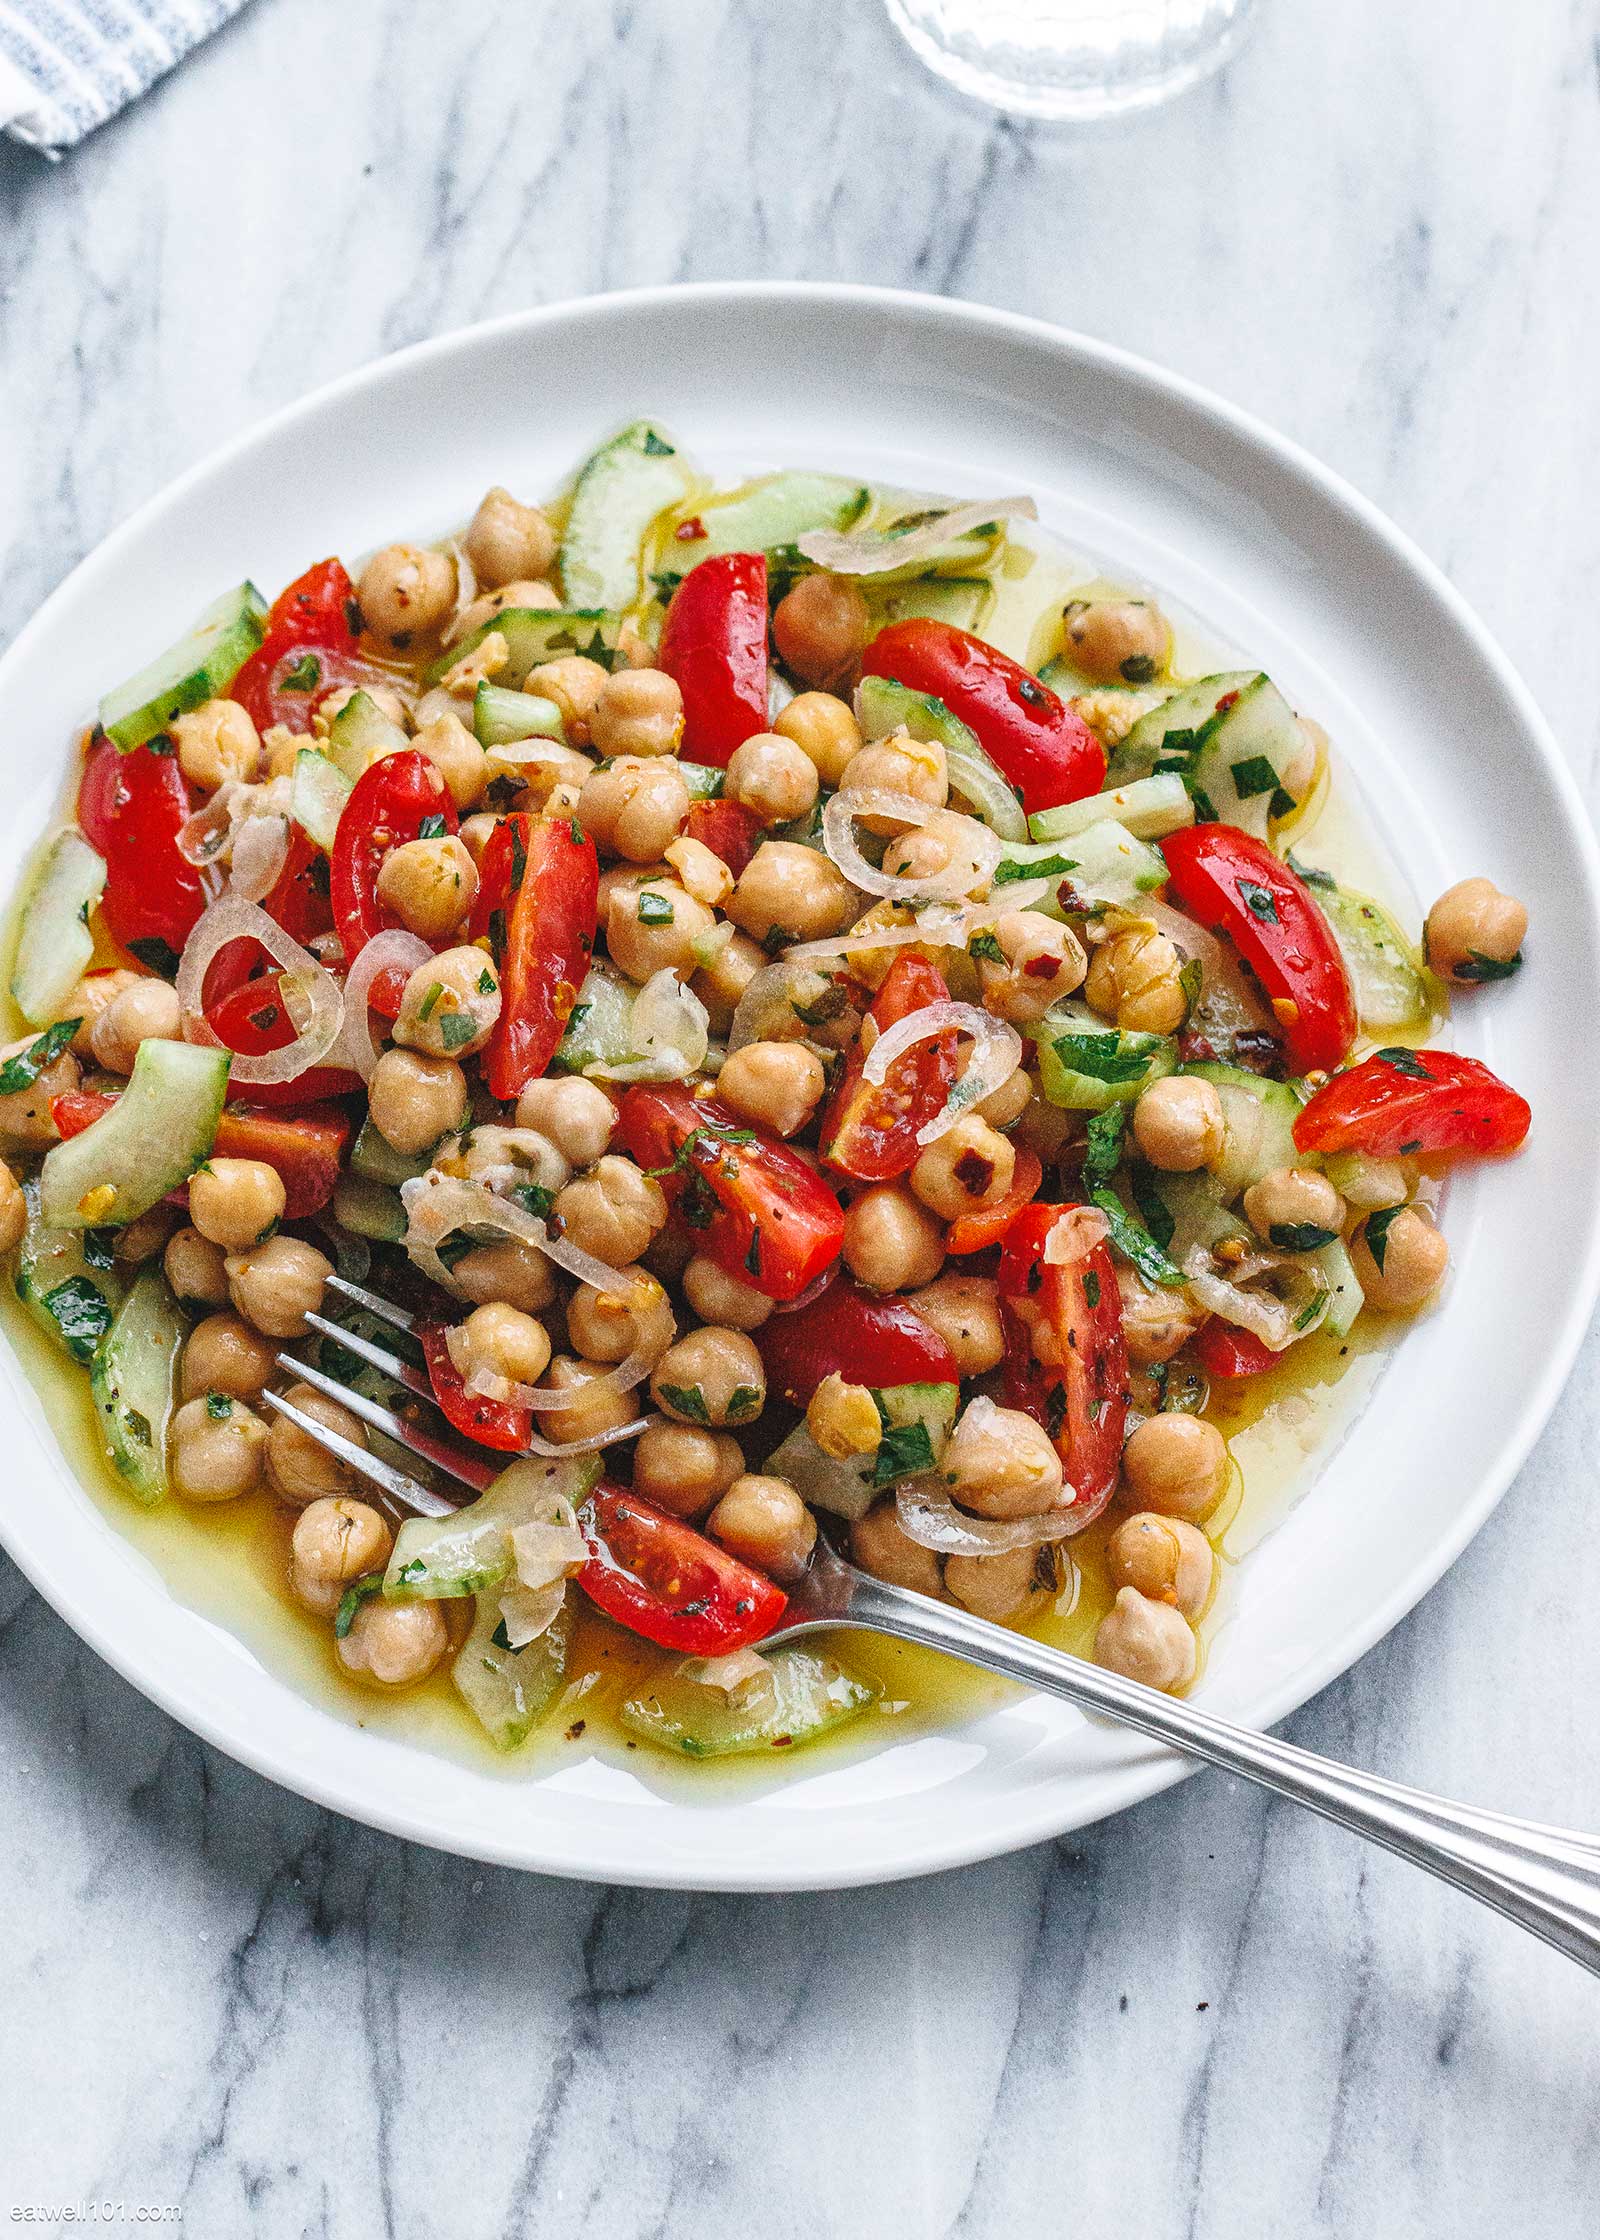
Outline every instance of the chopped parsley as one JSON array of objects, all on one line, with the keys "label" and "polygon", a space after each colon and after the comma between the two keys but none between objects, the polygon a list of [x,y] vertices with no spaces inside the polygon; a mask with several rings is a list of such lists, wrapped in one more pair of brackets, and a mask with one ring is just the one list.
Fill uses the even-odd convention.
[{"label": "chopped parsley", "polygon": [[1087,1149],[1084,1161],[1084,1173],[1091,1183],[1108,1181],[1120,1160],[1126,1114],[1122,1105],[1112,1104],[1103,1110],[1092,1114],[1087,1123]]},{"label": "chopped parsley", "polygon": [[1278,774],[1270,760],[1265,755],[1255,755],[1230,765],[1230,775],[1241,799],[1248,799],[1264,793],[1274,793],[1278,787]]},{"label": "chopped parsley", "polygon": [[763,1396],[761,1389],[740,1385],[735,1387],[729,1400],[726,1412],[728,1421],[739,1420],[760,1412]]},{"label": "chopped parsley", "polygon": [[1337,1232],[1315,1223],[1270,1223],[1268,1232],[1269,1240],[1276,1249],[1296,1253],[1312,1252],[1336,1240]]},{"label": "chopped parsley", "polygon": [[1102,1183],[1090,1191],[1091,1200],[1106,1216],[1110,1229],[1110,1240],[1113,1250],[1137,1269],[1147,1282],[1162,1287],[1179,1287],[1185,1282],[1183,1275],[1140,1222],[1128,1214],[1113,1190]]},{"label": "chopped parsley", "polygon": [[882,1486],[892,1481],[930,1471],[935,1464],[931,1438],[927,1425],[919,1419],[905,1424],[886,1427],[874,1457],[871,1481],[874,1486]]},{"label": "chopped parsley", "polygon": [[700,1158],[714,1154],[714,1145],[744,1145],[756,1140],[756,1131],[707,1121],[692,1129],[685,1137],[670,1162],[660,1167],[643,1170],[647,1177],[653,1179],[675,1174],[691,1174]]},{"label": "chopped parsley", "polygon": [[1388,1243],[1388,1232],[1397,1215],[1405,1209],[1404,1204],[1374,1211],[1367,1219],[1364,1230],[1365,1241],[1378,1272],[1383,1273]]},{"label": "chopped parsley", "polygon": [[1521,969],[1524,960],[1520,951],[1508,959],[1494,959],[1475,951],[1469,951],[1466,961],[1456,967],[1453,977],[1462,982],[1481,983],[1508,980]]},{"label": "chopped parsley", "polygon": [[671,925],[674,921],[674,907],[667,895],[646,889],[639,892],[637,914],[639,924],[647,926]]},{"label": "chopped parsley", "polygon": [[382,1572],[373,1572],[355,1581],[346,1591],[340,1602],[334,1620],[333,1630],[336,1639],[346,1638],[362,1604],[381,1591],[383,1580]]},{"label": "chopped parsley", "polygon": [[440,1037],[447,1053],[461,1049],[472,1040],[477,1031],[477,1024],[469,1013],[454,1011],[445,1015],[440,1021]]},{"label": "chopped parsley", "polygon": [[1270,890],[1258,882],[1240,876],[1234,881],[1236,890],[1250,912],[1260,922],[1274,924],[1280,923],[1276,900]]},{"label": "chopped parsley", "polygon": [[1091,1309],[1098,1308],[1101,1300],[1101,1283],[1099,1273],[1092,1268],[1085,1270],[1082,1281],[1085,1300]]},{"label": "chopped parsley", "polygon": [[1403,1047],[1394,1046],[1381,1049],[1376,1053],[1377,1059],[1408,1078],[1429,1082],[1434,1078],[1413,1050]]},{"label": "chopped parsley", "polygon": [[1305,1332],[1319,1322],[1331,1296],[1327,1290],[1318,1290],[1293,1321],[1296,1332]]},{"label": "chopped parsley", "polygon": [[664,441],[651,429],[647,428],[642,447],[643,454],[647,456],[675,456],[674,446]]},{"label": "chopped parsley", "polygon": [[426,1578],[428,1570],[427,1562],[419,1557],[412,1559],[402,1566],[397,1575],[398,1582],[407,1585],[415,1584]]},{"label": "chopped parsley", "polygon": [[431,839],[445,836],[446,830],[445,819],[441,813],[433,812],[423,816],[419,823],[417,837],[421,839]]},{"label": "chopped parsley", "polygon": [[67,1050],[83,1021],[81,1016],[59,1021],[47,1028],[26,1048],[0,1065],[0,1096],[13,1096],[32,1086],[40,1074]]},{"label": "chopped parsley", "polygon": [[1175,1218],[1159,1189],[1154,1170],[1142,1161],[1133,1164],[1130,1170],[1129,1187],[1136,1207],[1155,1242],[1164,1250],[1169,1246],[1175,1231]]},{"label": "chopped parsley", "polygon": [[1078,862],[1056,853],[1035,861],[1027,862],[1012,858],[1002,858],[993,875],[992,885],[996,887],[1006,884],[1041,878],[1065,877],[1080,867]]},{"label": "chopped parsley", "polygon": [[498,982],[489,968],[485,967],[480,974],[477,984],[477,989],[480,994],[490,994],[495,992],[498,986]]},{"label": "chopped parsley", "polygon": [[968,954],[975,960],[991,961],[1004,967],[1007,960],[1003,949],[995,933],[990,929],[984,929],[973,935],[968,944]]},{"label": "chopped parsley", "polygon": [[110,1304],[98,1287],[85,1278],[73,1277],[56,1286],[43,1297],[42,1304],[56,1325],[66,1349],[81,1364],[91,1361],[112,1320]]},{"label": "chopped parsley", "polygon": [[530,1214],[542,1220],[547,1218],[553,1206],[555,1193],[547,1187],[532,1183],[520,1183],[512,1186],[508,1194],[512,1200]]},{"label": "chopped parsley", "polygon": [[321,679],[321,665],[314,653],[306,653],[285,672],[280,681],[280,689],[301,693],[309,693],[317,689]]},{"label": "chopped parsley", "polygon": [[208,1418],[213,1421],[224,1421],[231,1417],[233,1405],[231,1398],[225,1394],[214,1390],[207,1393],[205,1404]]},{"label": "chopped parsley", "polygon": [[95,1228],[82,1231],[81,1250],[86,1265],[101,1271],[109,1271],[114,1264],[114,1249],[118,1231],[110,1228]]},{"label": "chopped parsley", "polygon": [[703,1425],[710,1425],[709,1411],[700,1385],[696,1384],[691,1386],[662,1385],[659,1389],[659,1399],[681,1416]]},{"label": "chopped parsley", "polygon": [[1157,1038],[1111,1030],[1070,1032],[1054,1039],[1053,1047],[1066,1069],[1109,1086],[1141,1079],[1148,1069],[1151,1048]]}]

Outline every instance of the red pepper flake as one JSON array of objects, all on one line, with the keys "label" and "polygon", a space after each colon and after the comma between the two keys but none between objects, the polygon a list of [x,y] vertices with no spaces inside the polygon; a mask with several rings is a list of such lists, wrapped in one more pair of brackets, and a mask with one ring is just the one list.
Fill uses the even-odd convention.
[{"label": "red pepper flake", "polygon": [[688,543],[705,539],[708,533],[700,517],[694,515],[679,524],[674,532],[675,541]]}]

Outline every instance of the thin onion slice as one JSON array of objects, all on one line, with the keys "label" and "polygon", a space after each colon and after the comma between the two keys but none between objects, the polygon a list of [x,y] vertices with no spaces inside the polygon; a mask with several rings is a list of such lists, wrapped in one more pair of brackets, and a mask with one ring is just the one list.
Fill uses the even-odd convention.
[{"label": "thin onion slice", "polygon": [[678,1669],[679,1676],[688,1682],[719,1690],[742,1709],[767,1708],[776,1703],[776,1677],[771,1664],[752,1647],[746,1648],[718,1657],[703,1659],[685,1659]]},{"label": "thin onion slice", "polygon": [[944,903],[923,907],[914,924],[863,928],[837,936],[799,944],[785,951],[784,963],[824,962],[883,949],[919,944],[932,948],[964,947],[972,934],[992,925],[1007,911],[1029,909],[1051,891],[1052,882],[1045,879],[1005,884],[989,901],[953,908]]},{"label": "thin onion slice", "polygon": [[288,858],[290,827],[287,819],[275,814],[247,816],[235,830],[231,853],[230,890],[250,901],[261,902],[272,892],[282,874]]},{"label": "thin onion slice", "polygon": [[572,1504],[562,1495],[547,1495],[538,1513],[510,1533],[514,1572],[522,1586],[536,1590],[560,1581],[587,1561],[587,1546],[578,1527]]},{"label": "thin onion slice", "polygon": [[564,1577],[536,1589],[516,1580],[502,1592],[499,1605],[508,1646],[514,1651],[524,1648],[547,1632],[561,1612],[565,1600],[566,1582]]},{"label": "thin onion slice", "polygon": [[954,1083],[943,1109],[918,1132],[917,1141],[925,1146],[948,1132],[965,1110],[1005,1084],[1023,1061],[1023,1043],[1017,1030],[980,1007],[956,1001],[942,1001],[923,1006],[880,1033],[867,1056],[863,1070],[866,1082],[882,1086],[894,1061],[915,1044],[953,1030],[972,1039],[975,1045],[966,1069]]},{"label": "thin onion slice", "polygon": [[180,960],[176,985],[188,1041],[214,1048],[228,1048],[206,1019],[203,1000],[207,975],[217,955],[238,940],[256,940],[282,970],[281,990],[287,1007],[298,997],[305,1011],[294,1040],[282,1049],[253,1055],[232,1054],[229,1079],[233,1084],[267,1085],[289,1082],[328,1057],[340,1039],[345,1007],[338,982],[254,902],[229,892],[210,905],[191,930]]},{"label": "thin onion slice", "polygon": [[[835,792],[824,808],[822,826],[825,851],[848,880],[863,891],[900,902],[941,901],[960,902],[991,879],[1003,852],[1000,838],[984,824],[948,809],[938,809],[886,788]],[[872,865],[861,852],[853,830],[856,819],[868,815],[886,817],[912,828],[947,833],[952,858],[943,871],[918,880],[889,875]]]},{"label": "thin onion slice", "polygon": [[185,861],[198,868],[204,868],[226,856],[233,826],[230,804],[239,785],[231,780],[225,782],[202,807],[193,812],[176,834],[174,844]]},{"label": "thin onion slice", "polygon": [[700,999],[681,981],[676,970],[669,967],[652,974],[634,998],[630,1014],[629,1035],[632,1056],[612,1062],[595,1062],[585,1069],[591,1076],[623,1082],[646,1081],[679,1081],[689,1079],[703,1067],[709,1047],[709,1014]]},{"label": "thin onion slice", "polygon": [[390,968],[400,968],[408,974],[431,959],[435,951],[417,935],[396,927],[377,934],[362,947],[346,977],[344,991],[344,1026],[341,1056],[364,1080],[370,1080],[380,1054],[372,1037],[370,1025],[370,990],[377,979]]},{"label": "thin onion slice", "polygon": [[973,812],[1005,841],[1026,842],[1029,836],[1028,819],[1016,794],[991,759],[977,746],[962,744],[947,748],[947,768],[950,787],[970,805]]},{"label": "thin onion slice", "polygon": [[916,528],[897,530],[893,522],[883,529],[850,531],[812,530],[795,539],[799,552],[819,566],[837,574],[868,577],[938,557],[946,547],[975,530],[1004,519],[1038,520],[1037,503],[1029,496],[1012,496],[993,500],[951,504],[939,499],[933,518],[918,521]]},{"label": "thin onion slice", "polygon": [[1073,1266],[1086,1259],[1109,1235],[1109,1223],[1104,1213],[1095,1207],[1074,1206],[1064,1210],[1045,1238],[1042,1257],[1045,1263],[1052,1266]]},{"label": "thin onion slice", "polygon": [[1283,1352],[1306,1332],[1296,1326],[1296,1316],[1289,1303],[1269,1292],[1250,1291],[1217,1275],[1205,1250],[1197,1244],[1186,1257],[1182,1267],[1195,1303],[1220,1319],[1249,1331],[1273,1352]]},{"label": "thin onion slice", "polygon": [[937,1553],[984,1557],[1047,1544],[1069,1537],[1083,1528],[1084,1518],[1070,1506],[1058,1505],[1035,1516],[1005,1520],[982,1518],[960,1509],[936,1478],[923,1477],[903,1482],[895,1492],[899,1526],[909,1539]]}]

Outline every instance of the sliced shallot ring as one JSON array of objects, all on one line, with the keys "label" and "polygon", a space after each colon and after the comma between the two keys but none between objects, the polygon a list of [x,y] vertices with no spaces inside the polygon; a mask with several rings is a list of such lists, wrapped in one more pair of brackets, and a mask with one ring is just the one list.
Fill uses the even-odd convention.
[{"label": "sliced shallot ring", "polygon": [[937,1479],[923,1477],[903,1482],[895,1491],[899,1528],[916,1543],[938,1553],[984,1557],[1047,1544],[1069,1537],[1082,1528],[1084,1519],[1069,1506],[1058,1505],[1037,1515],[1006,1520],[983,1518],[960,1509]]},{"label": "sliced shallot ring", "polygon": [[[825,851],[847,880],[863,891],[899,902],[943,901],[960,903],[968,898],[973,888],[990,880],[1004,853],[999,836],[976,819],[947,808],[936,808],[889,789],[865,788],[858,791],[840,790],[831,796],[823,812],[822,831]],[[856,820],[867,815],[889,818],[910,828],[935,831],[958,822],[969,829],[951,843],[951,861],[943,871],[918,880],[890,875],[873,866],[862,853],[853,832]]]},{"label": "sliced shallot ring", "polygon": [[562,1442],[548,1440],[537,1434],[529,1434],[524,1443],[524,1452],[535,1456],[556,1458],[597,1451],[635,1438],[664,1419],[654,1413],[649,1413],[623,1425],[592,1434],[581,1440]]},{"label": "sliced shallot ring", "polygon": [[230,890],[251,902],[261,902],[273,891],[286,865],[289,847],[289,822],[277,814],[246,816],[235,828],[230,859]]},{"label": "sliced shallot ring", "polygon": [[232,1054],[230,1084],[267,1085],[289,1082],[328,1057],[340,1039],[345,1009],[338,982],[254,902],[228,892],[209,905],[191,931],[181,957],[175,983],[188,1040],[211,1048],[229,1048],[206,1019],[203,1000],[206,978],[215,957],[238,940],[255,940],[282,970],[281,989],[286,1005],[297,995],[307,1011],[293,1041],[281,1049],[252,1055]]},{"label": "sliced shallot ring", "polygon": [[233,827],[231,803],[239,782],[230,780],[225,782],[202,807],[193,812],[175,835],[175,846],[185,861],[198,868],[208,867],[226,854]]},{"label": "sliced shallot ring", "polygon": [[513,1529],[510,1534],[514,1573],[522,1586],[536,1590],[560,1581],[586,1561],[588,1552],[570,1502],[563,1496],[546,1496],[550,1514],[536,1514]]},{"label": "sliced shallot ring", "polygon": [[514,1651],[524,1648],[547,1632],[560,1614],[565,1601],[566,1581],[564,1577],[537,1588],[530,1588],[517,1577],[503,1590],[499,1601],[502,1623],[509,1646]]},{"label": "sliced shallot ring", "polygon": [[409,973],[430,960],[436,952],[417,935],[395,927],[378,933],[361,948],[345,979],[343,1044],[341,1055],[363,1080],[370,1080],[380,1054],[371,1034],[369,993],[375,981],[390,968],[400,968]]},{"label": "sliced shallot ring", "polygon": [[782,952],[784,963],[832,960],[881,949],[920,944],[932,948],[964,947],[972,933],[992,926],[1007,911],[1030,908],[1051,891],[1052,881],[1031,880],[1006,885],[986,902],[954,908],[945,903],[937,913],[932,906],[923,910],[915,924],[868,928],[796,945]]},{"label": "sliced shallot ring", "polygon": [[1044,1241],[1042,1257],[1045,1264],[1053,1266],[1072,1266],[1086,1259],[1110,1234],[1110,1226],[1105,1214],[1095,1207],[1077,1206],[1066,1208],[1051,1228]]},{"label": "sliced shallot ring", "polygon": [[[844,531],[821,529],[806,532],[795,540],[799,551],[819,566],[839,575],[871,576],[931,559],[967,533],[1002,519],[1038,520],[1037,503],[1029,496],[1011,496],[989,501],[970,501],[957,504],[935,499],[936,517],[895,535],[893,522],[883,529]],[[933,510],[911,506],[907,512]]]},{"label": "sliced shallot ring", "polygon": [[879,1034],[866,1058],[863,1071],[866,1082],[882,1086],[894,1061],[916,1043],[953,1030],[972,1039],[975,1046],[965,1071],[953,1085],[944,1107],[917,1133],[917,1143],[926,1145],[944,1135],[967,1109],[1005,1084],[1023,1061],[1023,1043],[1017,1029],[978,1006],[950,1000],[923,1005]]},{"label": "sliced shallot ring", "polygon": [[[1290,1305],[1270,1292],[1252,1292],[1217,1275],[1204,1248],[1196,1244],[1182,1263],[1193,1302],[1218,1318],[1252,1333],[1274,1353],[1281,1353],[1323,1318],[1320,1314],[1302,1330]],[[1332,1296],[1324,1290],[1324,1300]]]}]

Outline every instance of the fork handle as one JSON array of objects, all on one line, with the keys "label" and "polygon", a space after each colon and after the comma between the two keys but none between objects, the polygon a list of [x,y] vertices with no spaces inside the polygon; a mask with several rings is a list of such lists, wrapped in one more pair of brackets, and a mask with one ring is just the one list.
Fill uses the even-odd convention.
[{"label": "fork handle", "polygon": [[1267,1734],[1242,1728],[1200,1707],[944,1604],[877,1581],[857,1580],[844,1621],[929,1646],[1067,1700],[1265,1787],[1399,1854],[1504,1914],[1595,1973],[1600,1974],[1600,1840],[1450,1802],[1333,1761]]}]

